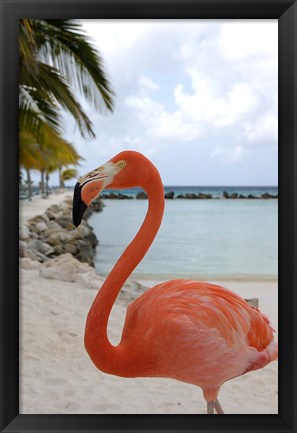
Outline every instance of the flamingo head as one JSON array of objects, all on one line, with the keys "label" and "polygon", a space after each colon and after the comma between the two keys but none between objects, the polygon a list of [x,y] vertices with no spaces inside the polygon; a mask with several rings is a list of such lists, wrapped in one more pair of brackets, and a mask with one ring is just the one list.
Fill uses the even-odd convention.
[{"label": "flamingo head", "polygon": [[73,223],[77,228],[80,223],[86,209],[94,199],[98,197],[100,193],[103,189],[121,189],[134,187],[143,185],[145,176],[147,171],[144,163],[141,168],[141,162],[147,163],[151,164],[147,158],[138,152],[132,151],[125,151],[120,153],[104,164],[86,174],[79,178],[74,190],[73,205]]}]

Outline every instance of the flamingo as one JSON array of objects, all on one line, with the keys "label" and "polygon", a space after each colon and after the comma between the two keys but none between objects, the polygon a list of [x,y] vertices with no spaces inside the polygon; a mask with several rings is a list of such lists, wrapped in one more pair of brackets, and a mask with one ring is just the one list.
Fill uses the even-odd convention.
[{"label": "flamingo", "polygon": [[107,335],[107,324],[112,307],[122,286],[149,249],[160,227],[164,209],[164,189],[158,170],[144,155],[135,151],[123,151],[98,168],[79,178],[74,190],[73,207],[73,222],[76,227],[80,224],[84,211],[103,189],[122,189],[134,187],[142,187],[148,196],[148,210],[142,225],[134,238],[118,260],[96,296],[87,316],[84,339],[85,348],[90,358],[97,368],[106,373],[128,378],[139,377],[160,377],[171,378],[199,386],[207,403],[207,414],[224,413],[218,399],[218,393],[224,382],[253,370],[262,368],[272,361],[278,359],[278,345],[273,336],[274,330],[271,326],[268,317],[250,305],[238,295],[227,289],[210,283],[181,279],[176,279],[159,284],[148,290],[128,306],[120,343],[116,346],[111,344]]}]

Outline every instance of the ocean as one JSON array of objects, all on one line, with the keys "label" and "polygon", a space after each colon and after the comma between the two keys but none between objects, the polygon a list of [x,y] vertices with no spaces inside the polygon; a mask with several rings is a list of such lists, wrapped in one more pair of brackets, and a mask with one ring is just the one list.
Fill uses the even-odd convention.
[{"label": "ocean", "polygon": [[[172,187],[165,187],[165,192],[174,191],[175,195],[189,193],[209,193],[221,199],[182,199],[166,200],[163,222],[155,240],[145,257],[132,274],[132,280],[163,280],[177,278],[216,280],[263,280],[276,279],[278,272],[278,199],[222,199],[224,191],[231,195],[234,191],[245,196],[251,194],[259,198],[265,192],[276,196],[278,192],[276,187]],[[104,210],[91,216],[89,222],[93,227],[99,242],[94,260],[96,272],[106,277],[122,252],[137,232],[145,216],[147,208],[147,200],[106,200]],[[135,196],[137,189],[121,191],[121,193]]]}]

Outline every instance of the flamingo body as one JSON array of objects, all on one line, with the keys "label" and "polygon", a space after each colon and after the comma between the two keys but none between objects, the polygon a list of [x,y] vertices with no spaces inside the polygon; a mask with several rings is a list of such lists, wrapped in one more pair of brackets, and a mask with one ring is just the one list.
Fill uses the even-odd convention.
[{"label": "flamingo body", "polygon": [[169,377],[200,386],[203,390],[207,401],[214,401],[223,382],[252,370],[261,368],[277,357],[277,344],[273,341],[273,331],[266,316],[230,290],[208,283],[186,280],[172,280],[158,285],[148,290],[128,307],[121,343],[134,359],[145,359],[145,363],[131,362],[130,377],[149,376]]},{"label": "flamingo body", "polygon": [[91,359],[97,368],[104,372],[124,377],[168,377],[200,386],[203,391],[209,413],[224,413],[217,399],[220,388],[224,382],[252,370],[260,369],[278,357],[278,346],[273,337],[273,330],[267,317],[236,294],[226,288],[203,282],[184,280],[172,280],[159,284],[148,290],[128,306],[121,340],[118,346],[113,346],[109,341],[107,335],[107,325],[111,309],[121,288],[131,273],[143,258],[154,239],[162,221],[164,206],[164,192],[160,175],[152,163],[141,154],[131,151],[125,151],[114,157],[104,165],[80,178],[75,188],[74,198],[73,219],[76,226],[80,223],[84,210],[103,188],[122,189],[137,186],[141,187],[147,192],[149,205],[145,219],[139,231],[118,260],[96,296],[87,318],[85,333],[85,347]]}]

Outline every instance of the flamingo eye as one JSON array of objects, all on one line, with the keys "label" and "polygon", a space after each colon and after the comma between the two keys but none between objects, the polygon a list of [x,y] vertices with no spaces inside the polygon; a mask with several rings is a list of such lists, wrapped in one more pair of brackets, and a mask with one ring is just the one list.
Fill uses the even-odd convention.
[{"label": "flamingo eye", "polygon": [[121,161],[116,164],[121,168],[123,168],[127,165],[125,161]]}]

